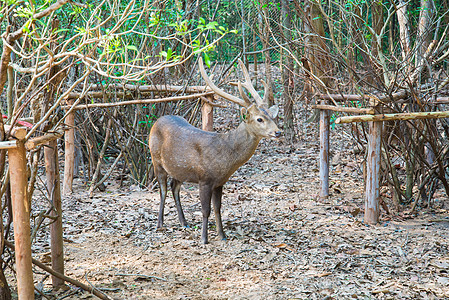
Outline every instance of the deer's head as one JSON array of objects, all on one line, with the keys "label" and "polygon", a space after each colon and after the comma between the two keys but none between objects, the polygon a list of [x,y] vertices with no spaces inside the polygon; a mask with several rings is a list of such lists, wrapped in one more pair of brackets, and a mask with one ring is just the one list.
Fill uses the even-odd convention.
[{"label": "deer's head", "polygon": [[[241,110],[243,121],[246,123],[248,131],[258,137],[268,137],[279,138],[282,133],[274,121],[277,115],[279,110],[276,105],[268,107],[268,85],[262,80],[265,89],[264,98],[262,99],[252,84],[250,76],[243,62],[239,58],[239,64],[244,76],[245,80],[244,82],[238,81],[238,87],[241,98],[235,96],[227,93],[215,85],[206,73],[201,56],[199,62],[199,69],[203,78],[212,90],[218,95],[228,100],[241,106]],[[244,87],[251,95],[253,100],[252,102],[243,90]]]}]

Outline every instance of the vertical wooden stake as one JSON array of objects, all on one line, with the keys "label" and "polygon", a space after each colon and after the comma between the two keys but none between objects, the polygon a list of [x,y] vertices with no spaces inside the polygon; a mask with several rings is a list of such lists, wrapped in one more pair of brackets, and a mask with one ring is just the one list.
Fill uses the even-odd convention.
[{"label": "vertical wooden stake", "polygon": [[320,179],[321,185],[320,198],[327,198],[329,195],[329,112],[326,110],[320,110]]},{"label": "vertical wooden stake", "polygon": [[14,233],[16,266],[17,278],[17,290],[19,299],[34,299],[34,286],[32,268],[31,246],[30,227],[30,206],[27,195],[27,179],[26,156],[26,151],[22,141],[17,141],[17,148],[8,149],[10,169],[11,192],[13,216]]},{"label": "vertical wooden stake", "polygon": [[364,216],[365,223],[372,224],[378,223],[379,217],[380,175],[381,153],[381,142],[382,122],[369,122],[369,130],[368,151],[366,169],[367,169],[366,184],[365,209]]},{"label": "vertical wooden stake", "polygon": [[[204,101],[203,100],[202,113],[202,129],[206,131],[213,131],[213,106],[212,106],[208,103]],[[208,97],[209,101],[212,101],[213,99],[212,97]]]},{"label": "vertical wooden stake", "polygon": [[[52,268],[59,273],[64,274],[63,240],[62,219],[61,196],[60,185],[59,166],[58,159],[57,140],[53,140],[47,144],[44,150],[45,163],[47,179],[47,186],[54,209],[51,213],[52,216],[57,216],[57,218],[50,226],[51,248],[51,256]],[[64,285],[64,280],[54,276],[52,276],[52,283],[53,287],[58,287]]]},{"label": "vertical wooden stake", "polygon": [[[67,195],[72,193],[72,187],[74,174],[75,148],[75,112],[73,111],[65,118],[65,123],[69,129],[65,133],[65,156],[64,171],[63,194]],[[67,101],[68,106],[73,104],[73,99]]]}]

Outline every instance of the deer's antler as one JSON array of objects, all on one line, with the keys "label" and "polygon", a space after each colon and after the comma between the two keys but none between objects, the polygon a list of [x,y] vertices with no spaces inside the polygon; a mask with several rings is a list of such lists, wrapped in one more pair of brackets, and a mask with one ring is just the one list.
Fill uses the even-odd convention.
[{"label": "deer's antler", "polygon": [[267,106],[268,104],[268,97],[267,99],[268,93],[268,85],[263,81],[262,80],[265,90],[264,94],[264,98],[263,100],[255,89],[253,85],[248,71],[246,67],[243,62],[239,59],[239,64],[244,76],[245,80],[245,82],[241,84],[244,87],[249,91],[254,98],[258,106]]},{"label": "deer's antler", "polygon": [[246,107],[250,107],[251,103],[247,97],[243,99],[241,99],[237,97],[227,93],[223,90],[217,87],[212,81],[206,73],[205,69],[204,68],[202,57],[200,57],[199,60],[199,69],[202,76],[205,81],[210,88],[218,95],[224,98],[241,106]]}]

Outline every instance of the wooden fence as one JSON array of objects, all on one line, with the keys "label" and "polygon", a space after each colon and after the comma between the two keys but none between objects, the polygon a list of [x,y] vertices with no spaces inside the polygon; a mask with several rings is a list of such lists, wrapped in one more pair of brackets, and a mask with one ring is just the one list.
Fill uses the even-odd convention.
[{"label": "wooden fence", "polygon": [[[367,158],[366,169],[366,179],[364,221],[369,224],[375,224],[379,222],[380,209],[379,211],[381,148],[381,141],[383,121],[401,120],[449,118],[449,111],[429,112],[396,113],[392,114],[379,114],[378,112],[381,105],[386,99],[395,100],[399,100],[407,97],[406,91],[388,95],[375,96],[373,95],[335,95],[323,94],[318,97],[321,99],[320,104],[312,106],[320,111],[320,177],[321,185],[320,196],[325,198],[329,196],[329,116],[328,111],[344,112],[364,114],[366,115],[348,116],[337,118],[335,124],[358,122],[369,122]],[[367,108],[363,108],[343,107],[337,103],[344,101],[360,101],[367,99],[371,106]],[[449,97],[439,97],[433,102],[436,104],[445,104],[449,103]],[[331,101],[333,105],[328,105]]]},{"label": "wooden fence", "polygon": [[[62,285],[67,281],[79,287],[89,291],[101,299],[112,299],[100,291],[68,277],[64,275],[63,239],[62,222],[61,196],[57,144],[57,139],[64,135],[63,131],[50,133],[26,140],[27,134],[27,127],[5,127],[5,131],[10,132],[11,140],[0,142],[0,149],[8,150],[10,181],[14,183],[11,187],[14,233],[14,245],[6,242],[7,246],[15,250],[18,299],[34,299],[34,288],[32,264],[34,264],[52,275],[52,285],[56,287]],[[72,193],[72,187],[74,168],[75,138],[75,120],[74,115],[77,110],[98,107],[110,107],[126,105],[169,102],[201,99],[203,103],[202,110],[202,128],[209,131],[213,130],[213,107],[222,105],[214,103],[214,94],[209,88],[202,86],[185,87],[177,86],[148,86],[116,85],[115,88],[121,88],[122,98],[134,98],[133,92],[143,94],[149,92],[156,93],[179,92],[186,93],[190,95],[153,99],[145,99],[133,100],[111,103],[102,103],[82,105],[77,104],[81,98],[87,97],[96,98],[103,97],[103,92],[95,91],[84,94],[70,93],[67,99],[67,105],[63,106],[67,113],[65,121],[67,129],[65,133],[65,151],[64,182],[63,186],[64,194]],[[51,249],[52,268],[48,267],[36,260],[32,259],[31,252],[30,221],[30,205],[27,193],[27,166],[26,151],[30,151],[45,144],[44,154],[48,189],[51,193],[50,197],[55,209],[50,216],[55,221],[50,225]]]}]

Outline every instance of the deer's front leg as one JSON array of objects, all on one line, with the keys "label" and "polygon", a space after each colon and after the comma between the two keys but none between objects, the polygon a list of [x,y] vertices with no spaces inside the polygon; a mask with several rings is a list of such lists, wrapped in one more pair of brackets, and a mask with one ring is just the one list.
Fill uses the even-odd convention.
[{"label": "deer's front leg", "polygon": [[207,244],[208,242],[208,219],[210,215],[211,210],[211,206],[212,188],[210,184],[206,183],[200,183],[199,185],[200,195],[200,199],[202,210],[203,221],[202,226],[202,240],[203,244]]}]

